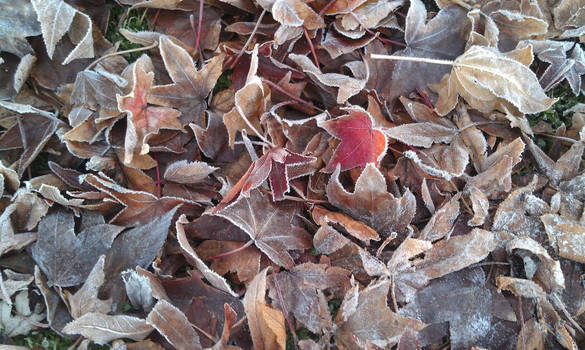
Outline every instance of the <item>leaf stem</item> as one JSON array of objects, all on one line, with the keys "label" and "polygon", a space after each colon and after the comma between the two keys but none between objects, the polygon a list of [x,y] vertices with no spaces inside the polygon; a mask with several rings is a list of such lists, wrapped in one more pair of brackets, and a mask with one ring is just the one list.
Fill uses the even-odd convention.
[{"label": "leaf stem", "polygon": [[292,326],[292,324],[288,316],[288,312],[286,307],[284,303],[284,301],[278,281],[275,274],[271,274],[272,278],[274,282],[274,284],[276,288],[279,300],[286,322],[293,336],[295,349],[297,348],[298,340],[298,338],[295,330]]},{"label": "leaf stem", "polygon": [[249,240],[249,241],[245,243],[245,244],[238,248],[225,252],[209,258],[205,260],[214,260],[222,258],[239,252],[251,246],[254,242],[254,240]]},{"label": "leaf stem", "polygon": [[198,52],[200,43],[201,32],[203,16],[204,5],[204,1],[203,0],[199,0],[199,13],[197,31],[196,36],[196,40],[194,52]]},{"label": "leaf stem", "polygon": [[304,35],[309,46],[316,66],[318,67],[320,66],[316,52],[312,42],[310,38],[306,29],[306,28],[303,27],[304,33]]},{"label": "leaf stem", "polygon": [[369,29],[359,18],[355,13],[351,12],[350,13],[354,19],[365,31],[384,43],[388,43],[391,44],[398,46],[404,47],[408,46],[404,43],[398,42],[393,40],[382,38],[379,34],[381,33],[376,33]]},{"label": "leaf stem", "polygon": [[263,79],[263,81],[271,87],[275,89],[296,101],[300,103],[308,106],[320,112],[324,112],[324,110],[315,106],[311,103],[304,100],[298,97],[293,95],[281,87],[271,81],[267,79]]},{"label": "leaf stem", "polygon": [[158,46],[158,42],[154,42],[154,43],[148,46],[130,49],[122,51],[114,52],[103,56],[97,59],[89,65],[86,69],[86,70],[90,70],[92,68],[98,63],[107,58],[119,55],[136,52],[145,51],[152,49]]},{"label": "leaf stem", "polygon": [[252,41],[253,38],[267,10],[263,9],[249,37],[244,45],[241,49],[233,62],[230,66],[230,69],[234,69],[235,66],[238,62],[245,51],[246,49]]},{"label": "leaf stem", "polygon": [[387,55],[375,54],[371,54],[371,59],[384,59],[388,60],[407,61],[426,63],[454,66],[455,62],[448,60],[431,59],[427,58],[417,57],[401,56]]},{"label": "leaf stem", "polygon": [[156,154],[154,152],[153,154],[153,158],[155,159],[156,165],[156,173],[157,183],[156,181],[157,189],[157,194],[158,198],[161,198],[162,193],[161,188],[161,180],[160,173],[159,162]]},{"label": "leaf stem", "polygon": [[319,11],[318,15],[321,16],[338,0],[329,0],[329,2]]}]

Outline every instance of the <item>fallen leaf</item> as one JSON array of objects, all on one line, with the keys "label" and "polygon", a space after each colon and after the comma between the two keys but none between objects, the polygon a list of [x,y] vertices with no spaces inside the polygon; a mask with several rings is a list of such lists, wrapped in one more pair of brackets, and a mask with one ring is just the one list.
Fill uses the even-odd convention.
[{"label": "fallen leaf", "polygon": [[69,291],[64,291],[65,300],[66,300],[73,318],[78,318],[87,313],[92,312],[106,314],[110,312],[112,301],[110,300],[102,300],[98,298],[98,292],[105,280],[104,267],[105,256],[103,254],[98,260],[80,289],[72,295]]},{"label": "fallen leaf", "polygon": [[162,129],[168,129],[181,130],[182,126],[179,120],[180,112],[174,109],[163,107],[158,107],[148,106],[147,103],[154,77],[154,73],[147,70],[149,58],[143,55],[140,59],[135,62],[132,70],[133,84],[131,93],[123,96],[116,95],[119,110],[128,114],[125,141],[125,145],[124,162],[128,164],[132,162],[134,154],[148,154],[149,148],[148,140]]},{"label": "fallen leaf", "polygon": [[184,126],[190,123],[201,125],[204,112],[206,108],[205,98],[209,95],[221,73],[221,67],[223,60],[223,56],[216,56],[204,65],[202,69],[198,71],[195,67],[193,60],[187,51],[172,41],[169,37],[161,36],[159,42],[160,53],[168,73],[174,83],[163,85],[158,85],[151,88],[147,96],[148,102],[154,104],[163,106],[176,108],[181,112],[179,129]]},{"label": "fallen leaf", "polygon": [[63,0],[32,0],[32,4],[37,15],[38,20],[41,25],[41,29],[48,56],[52,58],[57,44],[67,32],[69,36],[77,39],[76,46],[68,55],[61,64],[65,65],[75,59],[84,58],[90,58],[94,57],[94,49],[92,21],[89,16],[82,12],[77,10]]},{"label": "fallen leaf", "polygon": [[259,273],[250,284],[244,296],[244,307],[248,320],[250,331],[254,344],[254,348],[259,350],[278,349],[285,349],[286,333],[284,322],[284,317],[282,312],[268,305],[265,300],[266,288],[266,275],[269,268],[266,268]]},{"label": "fallen leaf", "polygon": [[312,211],[313,220],[321,226],[330,224],[331,223],[342,226],[350,235],[362,241],[368,246],[370,240],[378,241],[380,238],[377,232],[360,221],[356,221],[346,214],[330,211],[319,206],[315,206]]},{"label": "fallen leaf", "polygon": [[373,164],[369,162],[355,183],[354,193],[347,192],[339,181],[340,167],[336,169],[327,185],[327,197],[331,203],[356,219],[364,222],[378,232],[387,235],[393,232],[403,232],[415,216],[416,205],[414,195],[407,189],[402,197],[395,197],[386,191],[386,182],[382,174]]},{"label": "fallen leaf", "polygon": [[546,110],[555,103],[556,99],[547,97],[540,85],[534,73],[522,63],[492,48],[477,46],[473,46],[454,61],[452,71],[449,76],[445,76],[441,82],[444,88],[439,94],[439,99],[436,105],[437,112],[441,115],[445,115],[453,109],[457,102],[457,94],[461,95],[470,106],[482,112],[488,112],[510,104],[509,110],[516,109],[523,113],[537,113]]},{"label": "fallen leaf", "polygon": [[326,130],[335,137],[341,140],[340,144],[335,151],[325,170],[334,171],[339,163],[342,171],[348,170],[359,166],[363,168],[369,163],[374,163],[377,165],[385,155],[387,147],[387,140],[385,135],[380,129],[373,127],[373,119],[371,115],[363,109],[356,107],[345,109],[350,113],[338,118],[317,123],[318,125]]},{"label": "fallen leaf", "polygon": [[160,334],[164,336],[167,341],[178,350],[202,349],[199,338],[186,316],[177,308],[165,300],[160,300],[155,306],[149,314],[146,320],[148,324],[154,327]]},{"label": "fallen leaf", "polygon": [[101,255],[106,253],[114,240],[123,229],[123,227],[107,224],[98,213],[99,218],[89,226],[86,222],[84,226],[82,215],[82,231],[76,235],[74,231],[74,221],[73,214],[63,211],[56,211],[48,215],[39,223],[38,232],[38,238],[32,249],[32,256],[43,272],[47,275],[50,285],[56,285],[61,287],[76,286],[85,280]]},{"label": "fallen leaf", "polygon": [[275,204],[257,190],[250,192],[250,197],[242,197],[233,204],[218,211],[214,215],[224,218],[248,234],[252,242],[277,265],[290,269],[294,266],[294,261],[287,250],[300,249],[306,249],[311,247],[311,238],[303,228],[295,225],[293,221],[298,211],[298,206],[289,202]]},{"label": "fallen leaf", "polygon": [[383,348],[397,344],[402,334],[409,324],[417,330],[423,329],[423,324],[412,318],[402,316],[392,311],[387,305],[387,297],[390,287],[390,281],[374,282],[360,292],[352,288],[345,297],[339,311],[336,321],[339,327],[336,333],[336,343],[340,348],[359,349],[371,344]]},{"label": "fallen leaf", "polygon": [[88,313],[67,324],[63,330],[64,334],[80,334],[98,344],[103,345],[117,339],[126,338],[132,339],[137,341],[142,340],[148,336],[154,328],[144,320],[136,317],[121,315],[108,315],[97,313]]},{"label": "fallen leaf", "polygon": [[218,170],[218,168],[211,166],[204,162],[199,161],[189,162],[185,160],[181,160],[170,164],[167,167],[164,174],[164,178],[169,181],[186,184],[192,184],[201,182],[209,176],[214,171]]}]

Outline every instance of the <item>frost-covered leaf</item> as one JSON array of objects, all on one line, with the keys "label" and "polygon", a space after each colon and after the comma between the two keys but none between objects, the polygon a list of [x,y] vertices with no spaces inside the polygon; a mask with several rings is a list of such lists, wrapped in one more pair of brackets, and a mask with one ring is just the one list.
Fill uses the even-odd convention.
[{"label": "frost-covered leaf", "polygon": [[105,257],[103,254],[98,260],[80,289],[76,293],[72,294],[67,291],[64,292],[71,314],[73,318],[78,318],[87,313],[93,312],[105,314],[110,313],[112,301],[99,299],[98,294],[100,288],[105,281],[104,266]]},{"label": "frost-covered leaf", "polygon": [[38,20],[41,25],[41,29],[48,56],[52,58],[57,45],[64,35],[68,33],[70,38],[75,42],[75,47],[62,62],[64,66],[75,59],[84,58],[90,58],[94,57],[94,49],[92,21],[89,16],[70,5],[63,0],[32,0],[32,4],[37,15]]},{"label": "frost-covered leaf", "polygon": [[146,338],[152,331],[153,327],[144,320],[136,317],[123,315],[108,315],[97,313],[88,313],[67,324],[63,330],[64,334],[79,334],[89,339],[98,344],[105,344],[117,339],[126,338],[132,339],[136,341]]},{"label": "frost-covered leaf", "polygon": [[198,335],[183,312],[165,300],[160,300],[155,306],[149,314],[146,321],[157,330],[160,334],[164,336],[166,340],[178,350],[191,350],[202,349]]},{"label": "frost-covered leaf", "polygon": [[75,235],[75,231],[73,214],[60,210],[47,215],[40,223],[38,229],[38,240],[32,248],[32,256],[43,272],[47,275],[50,285],[56,285],[61,287],[76,286],[85,280],[101,255],[107,252],[117,235],[122,231],[123,227],[105,224],[103,217],[95,224],[86,227],[82,226],[83,230]]},{"label": "frost-covered leaf", "polygon": [[377,164],[382,159],[386,152],[387,144],[387,140],[385,134],[379,129],[374,126],[373,117],[366,111],[357,107],[345,109],[350,113],[332,120],[319,122],[318,125],[326,130],[341,141],[331,158],[326,169],[332,172],[340,163],[341,171],[348,170],[358,166],[363,168],[369,163]]},{"label": "frost-covered leaf", "polygon": [[284,321],[284,317],[281,311],[272,307],[266,303],[266,275],[269,268],[266,268],[257,275],[249,285],[243,300],[244,307],[248,321],[251,335],[255,349],[263,350],[274,349],[285,349],[286,333]]},{"label": "frost-covered leaf", "polygon": [[386,182],[381,172],[370,162],[362,172],[355,185],[353,193],[346,191],[339,181],[339,167],[336,169],[327,185],[327,197],[331,203],[356,219],[363,221],[380,233],[385,234],[389,234],[392,232],[401,232],[409,225],[415,214],[416,206],[414,195],[407,189],[402,197],[396,197],[386,191]]},{"label": "frost-covered leaf", "polygon": [[294,224],[294,220],[299,208],[293,203],[288,202],[276,204],[257,190],[250,192],[250,198],[242,197],[233,204],[213,214],[228,220],[247,234],[257,247],[276,264],[290,269],[294,266],[294,262],[287,250],[310,248],[311,239],[307,232],[302,228]]}]

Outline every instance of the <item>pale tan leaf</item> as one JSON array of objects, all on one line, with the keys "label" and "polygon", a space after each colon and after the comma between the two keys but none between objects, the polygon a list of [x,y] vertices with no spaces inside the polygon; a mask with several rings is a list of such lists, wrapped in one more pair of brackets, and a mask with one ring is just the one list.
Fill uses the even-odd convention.
[{"label": "pale tan leaf", "polygon": [[132,339],[137,341],[146,338],[152,332],[153,328],[145,320],[131,316],[121,315],[108,315],[96,313],[88,313],[67,324],[62,331],[66,334],[80,334],[98,344],[102,345],[108,343],[113,340],[124,338]]},{"label": "pale tan leaf", "polygon": [[254,348],[258,350],[272,350],[285,349],[286,333],[284,322],[284,317],[281,311],[273,308],[266,304],[265,298],[266,290],[266,275],[269,268],[264,268],[254,279],[249,285],[244,298],[244,307],[248,320],[251,336],[254,343]]},{"label": "pale tan leaf", "polygon": [[186,184],[192,184],[201,182],[209,176],[213,172],[219,169],[219,168],[211,166],[204,162],[200,161],[189,162],[185,160],[181,160],[170,164],[167,167],[164,174],[164,178],[169,181]]},{"label": "pale tan leaf", "polygon": [[178,350],[193,350],[202,349],[199,337],[187,318],[183,312],[165,300],[160,300],[147,317],[146,321],[165,337],[166,340]]},{"label": "pale tan leaf", "polygon": [[514,295],[529,298],[545,298],[546,294],[544,290],[539,285],[534,282],[529,280],[505,276],[498,276],[496,279],[496,284],[498,288],[498,292],[503,290],[512,292]]},{"label": "pale tan leaf", "polygon": [[445,87],[440,92],[436,108],[439,115],[447,115],[455,106],[456,94],[461,95],[470,106],[480,111],[488,113],[495,109],[499,109],[501,105],[509,104],[523,113],[537,113],[548,109],[556,100],[546,96],[535,75],[527,66],[507,56],[492,48],[477,46],[473,46],[455,60],[451,74],[440,83]]},{"label": "pale tan leaf", "polygon": [[176,222],[177,239],[186,259],[200,271],[210,284],[219,289],[236,297],[239,295],[233,291],[226,280],[221,276],[210,268],[200,259],[195,251],[190,244],[188,240],[183,226],[189,222],[183,213]]},{"label": "pale tan leaf", "polygon": [[94,57],[94,53],[92,29],[92,22],[89,16],[77,10],[63,0],[31,0],[38,19],[41,24],[41,30],[49,58],[52,58],[58,43],[65,34],[69,32],[70,37],[78,39],[74,41],[76,45],[63,62],[64,65],[75,59],[82,58],[89,58]]},{"label": "pale tan leaf", "polygon": [[457,129],[450,128],[437,124],[429,122],[424,122],[420,123],[414,123],[404,124],[394,127],[384,129],[384,133],[391,138],[398,140],[408,145],[416,147],[422,147],[429,148],[434,143],[450,143],[453,138],[457,133]]},{"label": "pale tan leaf", "polygon": [[582,263],[585,263],[585,227],[578,223],[567,220],[553,214],[544,214],[541,218],[546,230],[549,240],[553,245],[558,247],[558,252],[561,257]]},{"label": "pale tan leaf", "polygon": [[312,216],[316,223],[322,226],[332,223],[340,225],[352,236],[364,242],[368,245],[370,240],[378,241],[380,238],[378,234],[375,230],[361,222],[353,219],[349,216],[342,213],[329,211],[324,208],[319,206],[315,206],[312,211]]},{"label": "pale tan leaf", "polygon": [[78,318],[87,313],[94,312],[104,314],[111,312],[112,299],[102,300],[98,298],[98,292],[105,280],[104,267],[105,255],[102,255],[98,260],[80,289],[73,294],[66,290],[63,292],[69,306],[70,312],[73,318]]}]

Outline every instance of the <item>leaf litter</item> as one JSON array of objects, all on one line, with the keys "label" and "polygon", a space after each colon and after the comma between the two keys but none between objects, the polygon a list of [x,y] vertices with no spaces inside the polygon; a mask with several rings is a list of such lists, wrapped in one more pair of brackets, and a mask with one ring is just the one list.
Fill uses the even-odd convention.
[{"label": "leaf litter", "polygon": [[[120,349],[576,349],[585,347],[585,206],[583,157],[585,64],[585,3],[575,0],[544,2],[509,1],[331,0],[265,0],[179,1],[0,0],[0,75],[5,83],[0,89],[0,335],[9,348],[31,333],[45,327],[85,349],[93,343]],[[565,105],[567,116],[550,120]]]}]

